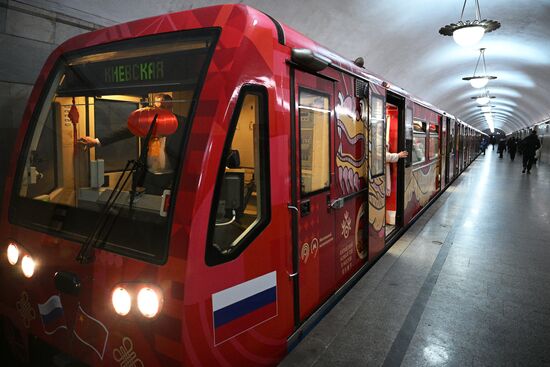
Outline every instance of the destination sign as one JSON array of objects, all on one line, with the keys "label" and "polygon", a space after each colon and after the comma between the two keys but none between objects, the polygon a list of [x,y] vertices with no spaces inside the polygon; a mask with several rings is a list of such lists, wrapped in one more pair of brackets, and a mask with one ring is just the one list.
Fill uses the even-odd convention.
[{"label": "destination sign", "polygon": [[129,64],[124,64],[112,66],[106,66],[104,69],[104,83],[135,82],[157,80],[164,80],[164,61],[157,61],[155,62],[145,62]]},{"label": "destination sign", "polygon": [[68,67],[65,76],[58,90],[58,95],[94,95],[110,93],[120,93],[121,89],[137,93],[144,93],[156,85],[172,86],[192,83],[196,83],[206,59],[207,51],[197,52],[180,51],[167,54],[153,55],[132,58],[83,63],[74,65]]}]

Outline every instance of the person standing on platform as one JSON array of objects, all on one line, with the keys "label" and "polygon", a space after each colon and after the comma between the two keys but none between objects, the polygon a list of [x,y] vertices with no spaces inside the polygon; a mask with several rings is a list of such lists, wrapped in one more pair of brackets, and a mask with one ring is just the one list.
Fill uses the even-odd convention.
[{"label": "person standing on platform", "polygon": [[532,130],[530,134],[520,142],[523,148],[523,168],[522,173],[528,172],[526,173],[529,174],[535,159],[535,155],[537,150],[541,147],[540,141],[537,135],[536,130]]},{"label": "person standing on platform", "polygon": [[517,143],[515,138],[513,137],[511,137],[508,141],[507,146],[508,144],[508,151],[510,155],[511,161],[514,161],[517,149]]},{"label": "person standing on platform", "polygon": [[488,145],[488,140],[485,138],[483,138],[480,145],[481,151],[483,154],[484,156],[486,153],[486,149]]},{"label": "person standing on platform", "polygon": [[496,142],[496,138],[492,135],[490,138],[490,144],[492,145],[492,149],[494,152],[494,146]]},{"label": "person standing on platform", "polygon": [[501,139],[498,144],[497,153],[499,154],[499,158],[503,158],[503,153],[506,149],[506,141],[503,139]]}]

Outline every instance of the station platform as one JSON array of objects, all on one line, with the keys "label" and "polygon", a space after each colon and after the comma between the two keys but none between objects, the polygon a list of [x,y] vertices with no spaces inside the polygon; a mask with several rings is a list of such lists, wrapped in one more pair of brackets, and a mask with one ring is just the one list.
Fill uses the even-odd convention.
[{"label": "station platform", "polygon": [[365,275],[291,352],[280,366],[542,366],[550,366],[550,230],[550,165],[541,165],[533,168],[530,175],[521,173],[521,155],[512,162],[507,154],[501,160],[489,145],[485,156],[480,155],[453,184]]}]

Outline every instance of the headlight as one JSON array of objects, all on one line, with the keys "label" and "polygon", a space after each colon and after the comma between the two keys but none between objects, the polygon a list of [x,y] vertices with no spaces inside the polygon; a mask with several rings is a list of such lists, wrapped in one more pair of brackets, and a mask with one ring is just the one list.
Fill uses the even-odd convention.
[{"label": "headlight", "polygon": [[7,255],[8,261],[11,265],[15,265],[16,264],[18,260],[20,255],[20,251],[16,244],[12,243],[11,242],[8,246],[7,251]]},{"label": "headlight", "polygon": [[143,316],[148,318],[152,318],[156,316],[159,311],[160,307],[161,301],[159,294],[153,289],[148,287],[143,287],[139,292],[137,297],[137,301],[138,307]]},{"label": "headlight", "polygon": [[132,302],[131,297],[128,291],[122,287],[118,287],[113,291],[112,296],[112,303],[115,310],[118,314],[123,316],[127,315],[130,311]]},{"label": "headlight", "polygon": [[21,262],[21,266],[23,273],[25,277],[30,278],[33,276],[35,269],[35,263],[31,256],[29,255],[24,255]]}]

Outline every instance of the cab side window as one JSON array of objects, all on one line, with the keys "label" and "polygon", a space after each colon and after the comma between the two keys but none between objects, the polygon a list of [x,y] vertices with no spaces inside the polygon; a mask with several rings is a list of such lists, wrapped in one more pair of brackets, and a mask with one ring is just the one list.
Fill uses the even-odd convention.
[{"label": "cab side window", "polygon": [[243,89],[230,127],[214,195],[210,224],[209,237],[206,256],[206,263],[213,266],[236,258],[265,227],[269,221],[268,164],[269,151],[268,146],[267,97],[265,89],[250,86]]}]

